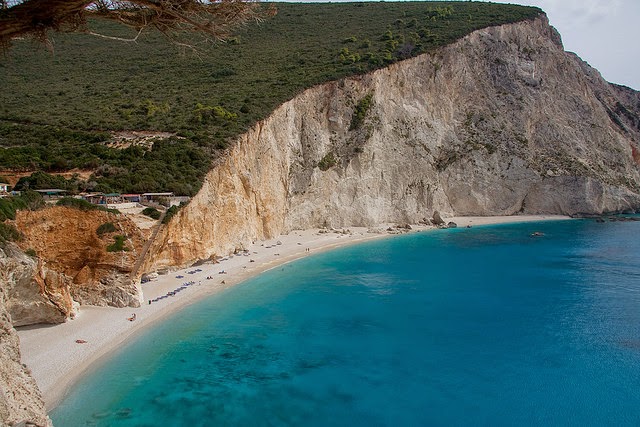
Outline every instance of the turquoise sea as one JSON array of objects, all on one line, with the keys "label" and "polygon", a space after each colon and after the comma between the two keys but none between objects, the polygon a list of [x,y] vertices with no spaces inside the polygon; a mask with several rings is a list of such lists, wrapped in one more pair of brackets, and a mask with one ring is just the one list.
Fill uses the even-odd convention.
[{"label": "turquoise sea", "polygon": [[[470,425],[640,425],[640,222],[598,222],[589,219],[440,230],[393,237],[314,255],[279,268],[192,306],[172,317],[127,346],[75,386],[73,391],[51,414],[55,426],[441,426]],[[542,237],[531,237],[533,231],[545,233]]]}]

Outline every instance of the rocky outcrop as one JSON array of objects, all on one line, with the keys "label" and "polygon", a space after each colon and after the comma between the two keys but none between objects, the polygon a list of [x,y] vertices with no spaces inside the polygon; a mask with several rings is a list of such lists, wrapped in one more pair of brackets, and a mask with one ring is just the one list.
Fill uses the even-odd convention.
[{"label": "rocky outcrop", "polygon": [[6,243],[0,250],[0,279],[6,292],[5,299],[5,306],[12,319],[14,327],[40,323],[60,323],[75,315],[75,307],[67,285],[57,272],[49,270],[38,260],[22,252],[16,245]]},{"label": "rocky outcrop", "polygon": [[[18,243],[24,251],[32,251],[37,258],[37,273],[30,282],[27,277],[17,282],[13,289],[8,307],[16,325],[57,321],[55,316],[49,318],[44,311],[32,305],[39,303],[38,296],[44,297],[64,315],[58,321],[63,321],[73,313],[75,304],[122,307],[138,307],[142,299],[140,287],[130,279],[129,274],[145,240],[139,229],[124,216],[102,211],[82,211],[65,207],[50,207],[39,211],[19,211],[16,218],[16,226],[24,235],[24,239]],[[117,236],[124,236],[121,250],[109,251],[108,246],[115,244]],[[113,226],[99,233],[97,229],[106,223]]]},{"label": "rocky outcrop", "polygon": [[479,30],[438,51],[399,63],[373,73],[311,88],[277,109],[271,116],[246,133],[208,175],[200,192],[163,231],[143,269],[149,271],[166,265],[181,265],[216,254],[228,253],[256,239],[263,239],[298,228],[364,226],[387,222],[416,223],[436,209],[447,215],[577,214],[635,210],[640,206],[640,141],[638,92],[610,84],[575,55],[564,52],[559,36],[543,15],[535,20]]},{"label": "rocky outcrop", "polygon": [[431,219],[431,224],[435,225],[436,226],[440,226],[445,225],[445,221],[443,220],[439,211],[434,211],[433,216]]},{"label": "rocky outcrop", "polygon": [[7,293],[6,258],[5,250],[0,248],[0,266],[2,274],[0,278],[0,426],[21,425],[51,426],[51,422],[47,416],[43,399],[35,381],[31,376],[27,368],[21,364],[18,335],[12,325],[11,318],[5,307]]}]

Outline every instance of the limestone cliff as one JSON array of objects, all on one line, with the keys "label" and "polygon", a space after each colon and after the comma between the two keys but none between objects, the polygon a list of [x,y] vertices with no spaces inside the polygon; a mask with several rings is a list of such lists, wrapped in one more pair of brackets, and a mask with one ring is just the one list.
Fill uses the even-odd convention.
[{"label": "limestone cliff", "polygon": [[40,323],[60,323],[75,315],[75,308],[67,285],[60,278],[60,274],[47,268],[38,260],[27,255],[16,246],[12,244],[6,244],[4,248],[0,249],[0,280],[5,291],[5,305],[7,311],[11,316],[14,327]]},{"label": "limestone cliff", "polygon": [[17,250],[9,246],[0,249],[0,267],[2,274],[0,278],[0,425],[12,425],[29,421],[28,425],[45,426],[50,426],[51,422],[47,416],[43,399],[35,381],[31,376],[27,368],[20,362],[19,338],[12,326],[11,317],[5,308],[7,278],[5,277],[14,262],[8,258],[6,251]]},{"label": "limestone cliff", "polygon": [[[132,282],[129,275],[138,254],[144,243],[144,239],[139,229],[126,216],[100,211],[85,212],[65,207],[51,207],[37,211],[19,211],[15,220],[16,227],[23,233],[24,239],[18,243],[24,251],[33,250],[38,260],[25,261],[24,264],[35,263],[34,267],[20,273],[14,269],[7,306],[16,326],[35,323],[54,323],[63,321],[74,312],[74,303],[90,305],[108,305],[118,307],[139,306],[142,298],[139,286]],[[108,252],[108,246],[115,243],[115,236],[125,236],[122,250]],[[41,303],[58,309],[57,315],[39,307]],[[99,233],[98,228],[104,224],[112,224],[111,228]]]},{"label": "limestone cliff", "polygon": [[215,254],[227,253],[253,240],[271,237],[293,229],[323,226],[362,226],[385,222],[417,222],[435,209],[450,215],[581,214],[636,210],[640,205],[639,105],[637,92],[605,82],[599,73],[574,55],[564,51],[559,36],[543,14],[535,20],[479,30],[449,46],[372,73],[311,88],[275,110],[271,116],[246,133],[208,175],[200,192],[174,219],[157,240],[144,267],[148,271],[169,265],[181,265]]}]

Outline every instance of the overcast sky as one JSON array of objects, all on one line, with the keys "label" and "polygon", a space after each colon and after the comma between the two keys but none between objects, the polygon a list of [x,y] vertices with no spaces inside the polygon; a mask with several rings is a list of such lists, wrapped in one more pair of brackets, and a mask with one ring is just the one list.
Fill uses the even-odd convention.
[{"label": "overcast sky", "polygon": [[565,50],[574,52],[593,67],[599,70],[607,81],[628,86],[640,91],[640,0],[493,0],[502,3],[513,3],[537,6],[541,8],[547,13],[550,22],[562,35]]}]

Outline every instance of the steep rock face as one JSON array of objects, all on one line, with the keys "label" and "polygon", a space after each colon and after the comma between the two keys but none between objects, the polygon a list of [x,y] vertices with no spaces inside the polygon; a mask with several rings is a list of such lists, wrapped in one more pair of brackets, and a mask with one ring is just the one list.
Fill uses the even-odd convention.
[{"label": "steep rock face", "polygon": [[[27,368],[20,362],[19,338],[12,326],[11,317],[5,307],[7,281],[4,273],[0,277],[0,425],[13,425],[25,421],[38,426],[51,426],[51,422],[47,416],[43,399],[35,381],[31,376]],[[5,272],[8,266],[4,263],[7,257],[4,249],[0,249],[0,268]]]},{"label": "steep rock face", "polygon": [[[21,305],[19,310],[25,314],[38,312],[28,307],[35,300],[29,297],[37,292],[62,308],[66,315],[72,314],[74,301],[80,304],[104,306],[127,307],[138,307],[141,301],[141,291],[138,285],[132,283],[129,275],[138,254],[144,243],[144,238],[138,228],[124,216],[101,211],[84,212],[66,207],[52,207],[38,211],[19,211],[16,218],[16,226],[26,237],[19,243],[23,250],[34,250],[39,260],[39,273],[36,278],[37,288],[32,285],[19,287],[20,291],[11,310],[15,323],[19,318],[17,305]],[[117,235],[125,236],[124,251],[108,252],[107,247],[114,243]],[[98,235],[97,228],[106,223],[112,223],[115,230]]]},{"label": "steep rock face", "polygon": [[0,250],[0,277],[6,293],[5,300],[6,309],[12,319],[14,327],[40,323],[63,323],[67,318],[75,315],[75,308],[67,285],[60,278],[59,274],[44,267],[41,262],[25,254],[16,245],[8,244]]},{"label": "steep rock face", "polygon": [[144,269],[149,270],[168,265],[181,265],[215,254],[227,253],[256,239],[264,239],[293,229],[323,226],[363,226],[386,222],[416,222],[437,209],[448,215],[502,215],[522,213],[573,214],[634,210],[640,207],[639,105],[637,92],[605,82],[597,72],[573,54],[564,52],[559,36],[543,15],[536,20],[480,30],[436,52],[399,63],[373,73],[312,88],[278,108],[271,116],[246,133],[208,175],[201,191],[174,219],[156,241]]}]

